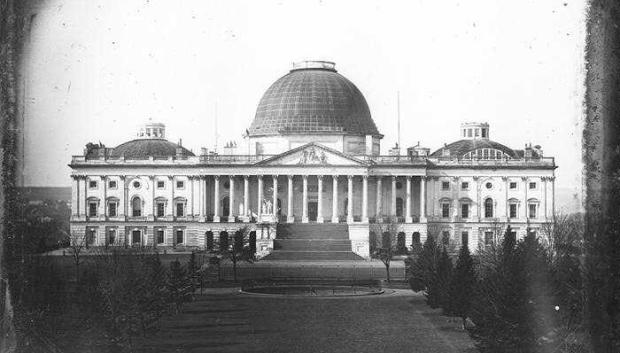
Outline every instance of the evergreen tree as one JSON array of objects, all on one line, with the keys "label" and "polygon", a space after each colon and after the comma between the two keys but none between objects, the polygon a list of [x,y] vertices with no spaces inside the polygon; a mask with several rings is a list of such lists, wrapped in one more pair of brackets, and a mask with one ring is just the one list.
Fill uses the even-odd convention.
[{"label": "evergreen tree", "polygon": [[446,314],[450,314],[450,284],[452,276],[453,266],[452,261],[448,255],[446,247],[443,247],[439,260],[436,277],[436,285],[438,289],[437,293],[439,294],[439,304]]},{"label": "evergreen tree", "polygon": [[470,313],[474,291],[476,278],[474,270],[474,264],[467,245],[466,243],[460,249],[459,254],[453,274],[450,286],[450,311],[455,315],[462,318],[463,322],[463,328],[465,328],[465,322]]},{"label": "evergreen tree", "polygon": [[439,259],[439,250],[433,236],[430,233],[427,237],[422,249],[411,271],[412,277],[410,282],[417,283],[421,282],[427,290],[425,294],[427,303],[430,307],[435,308],[439,306],[439,296],[436,285],[436,275]]},{"label": "evergreen tree", "polygon": [[186,271],[178,260],[176,260],[170,263],[170,269],[167,283],[169,298],[169,302],[173,307],[176,313],[180,312],[184,303],[190,300],[190,286]]},{"label": "evergreen tree", "polygon": [[200,277],[198,265],[196,259],[196,255],[194,251],[190,254],[190,257],[187,264],[187,275],[189,280],[190,290],[190,294],[191,292],[192,296],[196,289],[199,278]]}]

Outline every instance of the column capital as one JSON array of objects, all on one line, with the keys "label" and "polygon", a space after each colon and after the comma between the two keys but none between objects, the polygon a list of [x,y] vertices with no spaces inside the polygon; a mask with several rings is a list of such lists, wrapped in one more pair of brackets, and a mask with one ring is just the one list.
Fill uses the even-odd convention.
[{"label": "column capital", "polygon": [[302,175],[303,180],[307,180],[308,176],[309,175],[306,174]]},{"label": "column capital", "polygon": [[501,178],[503,182],[504,180],[504,182],[508,180],[508,177],[507,176],[502,176]]},{"label": "column capital", "polygon": [[262,180],[263,176],[262,174],[258,174],[256,175],[258,179]]},{"label": "column capital", "polygon": [[213,175],[214,180],[219,181],[220,176],[218,175]]},{"label": "column capital", "polygon": [[319,180],[323,180],[323,175],[317,175],[317,179]]},{"label": "column capital", "polygon": [[280,176],[276,174],[277,175],[272,175],[272,179],[276,179]]},{"label": "column capital", "polygon": [[231,179],[231,180],[235,178],[237,176],[233,174],[231,175],[229,175],[229,179]]},{"label": "column capital", "polygon": [[[154,175],[149,175],[148,177],[150,181],[153,181],[155,177]],[[190,180],[194,177],[190,176],[190,178],[189,176]]]},{"label": "column capital", "polygon": [[294,177],[294,175],[287,175],[287,177],[289,181],[293,179]]},{"label": "column capital", "polygon": [[72,175],[70,176],[72,180],[79,180],[80,178],[80,176],[76,175]]},{"label": "column capital", "polygon": [[394,183],[396,180],[397,176],[391,176],[391,179]]},{"label": "column capital", "polygon": [[174,179],[174,175],[168,175],[167,178],[172,181]]},{"label": "column capital", "polygon": [[120,175],[118,176],[120,180],[125,181],[126,177],[125,175]]},{"label": "column capital", "polygon": [[350,180],[352,180],[354,176],[355,175],[347,175],[347,179]]},{"label": "column capital", "polygon": [[244,175],[243,177],[245,181],[249,180],[250,176],[251,175]]},{"label": "column capital", "polygon": [[528,180],[528,177],[521,177],[521,180],[525,182]]},{"label": "column capital", "polygon": [[363,180],[368,180],[368,175],[362,175]]},{"label": "column capital", "polygon": [[406,178],[406,180],[410,181],[412,178],[412,176],[410,175],[405,176]]}]

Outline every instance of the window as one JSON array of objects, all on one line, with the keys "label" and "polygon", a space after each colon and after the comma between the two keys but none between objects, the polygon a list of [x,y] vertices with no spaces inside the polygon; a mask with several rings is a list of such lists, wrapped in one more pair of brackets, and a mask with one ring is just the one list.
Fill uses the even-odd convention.
[{"label": "window", "polygon": [[472,129],[468,129],[467,132],[467,137],[472,137]]},{"label": "window", "polygon": [[89,217],[93,217],[97,216],[97,202],[93,201],[91,202],[89,202]]},{"label": "window", "polygon": [[139,181],[134,181],[133,183],[133,187],[137,189],[138,187],[139,189],[141,185]]},{"label": "window", "polygon": [[442,208],[442,216],[443,218],[447,218],[450,217],[450,205],[448,202],[444,202],[441,204]]},{"label": "window", "polygon": [[176,229],[176,234],[175,243],[178,244],[183,244],[184,242],[184,232],[182,229],[178,229],[177,231]]},{"label": "window", "polygon": [[87,245],[92,245],[95,243],[96,239],[97,232],[96,229],[88,229],[86,233],[86,241]]},{"label": "window", "polygon": [[164,230],[162,229],[158,229],[156,234],[157,236],[157,244],[163,244],[164,242]]},{"label": "window", "polygon": [[475,135],[475,137],[478,137],[479,135],[479,129],[474,129]]},{"label": "window", "polygon": [[132,216],[135,217],[139,217],[142,215],[141,211],[142,203],[141,199],[138,197],[136,197],[132,199]]},{"label": "window", "polygon": [[529,189],[536,189],[537,185],[537,183],[535,182],[530,182],[529,185]]},{"label": "window", "polygon": [[462,190],[468,190],[469,188],[469,183],[467,182],[462,182],[461,187]]},{"label": "window", "polygon": [[537,205],[535,204],[529,204],[529,218],[537,218]]},{"label": "window", "polygon": [[463,203],[461,206],[461,217],[464,218],[469,218],[469,204],[467,203]]},{"label": "window", "polygon": [[398,190],[402,189],[403,185],[402,186],[402,182],[398,181],[397,183],[396,181],[396,189],[400,189]]},{"label": "window", "polygon": [[491,182],[487,182],[485,185],[486,188],[488,189],[492,189],[493,185]]},{"label": "window", "polygon": [[92,189],[96,189],[97,187],[97,181],[92,180],[90,181],[89,182],[89,188]]},{"label": "window", "polygon": [[484,237],[485,245],[492,245],[493,243],[493,237],[494,239],[493,232],[491,231],[488,231],[484,232]]},{"label": "window", "polygon": [[110,229],[108,232],[108,238],[107,240],[110,245],[114,244],[116,239],[116,230],[114,229]]},{"label": "window", "polygon": [[485,213],[485,218],[492,218],[493,216],[493,201],[491,198],[487,198],[484,203]]},{"label": "window", "polygon": [[442,244],[446,246],[448,246],[450,241],[450,232],[446,230],[442,231]]},{"label": "window", "polygon": [[179,189],[183,189],[184,187],[184,181],[177,181],[176,183],[176,187]]},{"label": "window", "polygon": [[463,231],[461,234],[461,242],[462,246],[467,246],[468,244],[468,233],[467,231]]},{"label": "window", "polygon": [[117,215],[117,203],[115,202],[109,202],[108,207],[108,216],[111,217],[116,217]]},{"label": "window", "polygon": [[482,131],[481,137],[486,138],[487,136],[487,131],[484,127],[481,131]]},{"label": "window", "polygon": [[179,201],[176,205],[176,216],[179,217],[184,217],[185,215],[185,207],[184,203],[180,202]]},{"label": "window", "polygon": [[160,189],[164,189],[165,187],[165,182],[163,181],[157,181],[157,188]]},{"label": "window", "polygon": [[509,184],[509,188],[512,190],[516,190],[517,188],[517,182],[510,182]]},{"label": "window", "polygon": [[117,187],[117,182],[113,180],[112,180],[108,182],[108,187],[111,189],[116,189]]},{"label": "window", "polygon": [[161,202],[157,202],[156,207],[156,216],[159,217],[164,217],[165,215],[165,202],[159,201]]},{"label": "window", "polygon": [[513,219],[518,217],[518,205],[515,203],[511,203],[509,206],[509,218]]},{"label": "window", "polygon": [[450,188],[450,183],[446,181],[445,181],[443,182],[442,183],[442,190],[449,190]]},{"label": "window", "polygon": [[403,215],[403,199],[399,197],[396,200],[396,216],[398,217],[402,217]]}]

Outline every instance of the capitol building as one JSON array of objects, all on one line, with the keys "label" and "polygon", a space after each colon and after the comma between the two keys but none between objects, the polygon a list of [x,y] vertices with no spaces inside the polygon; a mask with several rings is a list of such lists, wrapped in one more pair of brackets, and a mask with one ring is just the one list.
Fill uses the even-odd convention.
[{"label": "capitol building", "polygon": [[398,145],[385,156],[380,153],[383,136],[378,130],[363,94],[353,83],[337,72],[334,62],[306,61],[292,65],[292,69],[268,88],[258,105],[254,119],[247,129],[248,154],[229,153],[221,154],[206,150],[196,153],[166,139],[166,126],[150,122],[141,127],[134,139],[114,147],[88,143],[82,155],[73,156],[70,165],[72,171],[71,236],[83,236],[92,246],[128,246],[179,247],[213,249],[223,244],[232,244],[235,233],[243,229],[258,257],[275,260],[360,259],[370,257],[371,240],[389,224],[398,227],[398,242],[409,248],[413,242],[424,242],[427,236],[436,236],[438,242],[458,248],[466,242],[472,250],[497,241],[498,228],[509,224],[519,238],[529,229],[539,233],[552,219],[554,212],[554,175],[556,167],[553,157],[544,157],[540,147],[526,144],[523,149],[513,149],[491,139],[492,126],[482,122],[465,122],[448,130],[447,139],[457,140],[434,151],[419,145],[401,149]]}]

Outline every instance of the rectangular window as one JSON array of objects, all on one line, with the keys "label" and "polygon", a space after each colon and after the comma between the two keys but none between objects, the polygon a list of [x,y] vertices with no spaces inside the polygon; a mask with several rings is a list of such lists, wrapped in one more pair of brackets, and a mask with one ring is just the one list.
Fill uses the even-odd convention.
[{"label": "rectangular window", "polygon": [[184,187],[184,181],[177,181],[176,183],[176,187],[179,189],[183,189]]},{"label": "rectangular window", "polygon": [[472,129],[468,129],[467,132],[467,137],[472,137]]},{"label": "rectangular window", "polygon": [[483,152],[483,159],[487,160],[488,158],[489,160],[489,151],[488,149],[484,149]]},{"label": "rectangular window", "polygon": [[493,243],[494,238],[493,233],[492,231],[486,231],[484,234],[485,245],[492,245]]},{"label": "rectangular window", "polygon": [[164,189],[165,187],[165,182],[163,181],[157,181],[157,188],[160,189]]},{"label": "rectangular window", "polygon": [[469,204],[465,203],[461,205],[462,209],[461,210],[461,217],[464,218],[469,218]]},{"label": "rectangular window", "polygon": [[462,246],[467,246],[468,244],[468,233],[467,231],[463,231],[461,234],[461,242]]},{"label": "rectangular window", "polygon": [[467,182],[462,182],[461,187],[462,190],[468,190],[469,188],[469,183]]},{"label": "rectangular window", "polygon": [[89,188],[93,189],[97,188],[97,181],[92,180],[90,181],[89,182]]},{"label": "rectangular window", "polygon": [[529,218],[536,218],[537,216],[537,209],[536,204],[529,204]]},{"label": "rectangular window", "polygon": [[115,202],[110,202],[108,206],[108,216],[111,217],[116,217],[117,215],[117,203]]},{"label": "rectangular window", "polygon": [[479,135],[479,129],[474,129],[475,135],[475,137],[478,137]]},{"label": "rectangular window", "polygon": [[163,202],[159,202],[157,203],[157,207],[156,216],[159,217],[164,217],[165,215],[165,203]]},{"label": "rectangular window", "polygon": [[448,203],[442,203],[442,217],[444,218],[448,218],[450,215],[450,204]]},{"label": "rectangular window", "polygon": [[162,229],[158,229],[157,232],[157,244],[163,244],[164,242],[164,230]]},{"label": "rectangular window", "polygon": [[510,182],[509,184],[509,188],[512,190],[516,190],[517,188],[517,182]]},{"label": "rectangular window", "polygon": [[179,229],[179,230],[176,231],[176,244],[183,244],[184,242],[184,231]]},{"label": "rectangular window", "polygon": [[443,182],[442,183],[442,190],[449,190],[450,188],[450,183],[445,181]]},{"label": "rectangular window", "polygon": [[480,131],[482,131],[482,136],[480,137],[486,138],[487,136],[486,128],[485,130],[484,128]]},{"label": "rectangular window", "polygon": [[117,187],[117,182],[113,180],[112,180],[108,182],[108,185],[109,189],[116,189]]},{"label": "rectangular window", "polygon": [[116,239],[116,230],[114,229],[110,229],[108,232],[108,244],[112,245],[113,244],[115,243]]},{"label": "rectangular window", "polygon": [[517,204],[512,203],[512,204],[509,205],[509,217],[512,218],[517,218]]},{"label": "rectangular window", "polygon": [[449,231],[443,231],[442,234],[442,244],[446,246],[449,245],[450,239],[450,235]]},{"label": "rectangular window", "polygon": [[184,203],[177,203],[176,206],[176,216],[179,217],[184,217]]},{"label": "rectangular window", "polygon": [[97,203],[95,202],[90,202],[89,205],[89,217],[93,217],[97,216]]},{"label": "rectangular window", "polygon": [[529,185],[529,189],[536,189],[537,183],[535,182],[530,182]]}]

